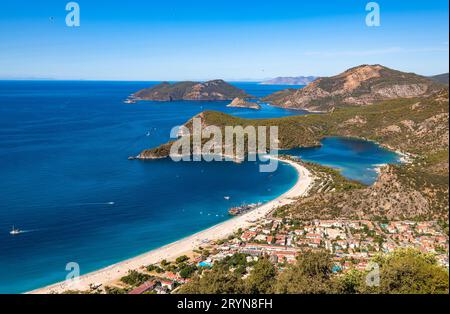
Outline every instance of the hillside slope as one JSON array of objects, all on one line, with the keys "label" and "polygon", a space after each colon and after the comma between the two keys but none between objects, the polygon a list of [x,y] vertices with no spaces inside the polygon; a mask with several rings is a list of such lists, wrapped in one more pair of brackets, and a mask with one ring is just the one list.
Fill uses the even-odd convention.
[{"label": "hillside slope", "polygon": [[244,91],[221,80],[213,80],[203,83],[186,81],[172,84],[167,82],[164,82],[153,87],[140,90],[132,95],[134,99],[139,100],[166,101],[189,100],[201,100],[205,101],[226,100],[231,100],[238,97],[241,98],[253,98],[249,95],[244,92]]},{"label": "hillside slope", "polygon": [[340,107],[357,106],[362,106],[372,104],[384,100],[428,96],[443,88],[443,86],[431,79],[411,73],[400,72],[380,65],[362,65],[350,69],[338,75],[331,77],[324,77],[318,79],[302,89],[294,89],[281,91],[265,97],[264,100],[272,103],[273,105],[286,108],[310,110],[311,111],[330,111]]},{"label": "hillside slope", "polygon": [[446,84],[444,85],[449,85],[449,73],[443,73],[443,74],[432,76],[430,78],[435,81],[439,83]]},{"label": "hillside slope", "polygon": [[[230,116],[220,112],[209,111],[201,113],[197,117],[201,118],[203,127],[214,125],[222,128],[235,125],[279,126],[279,139],[281,148],[307,147],[320,145],[320,140],[327,136],[347,136],[373,140],[388,148],[401,151],[411,155],[412,162],[408,164],[384,167],[377,182],[371,187],[333,193],[318,193],[308,198],[304,198],[286,208],[283,214],[304,218],[348,217],[402,219],[432,219],[444,221],[448,218],[448,201],[449,159],[448,155],[449,137],[449,112],[448,91],[444,90],[430,97],[389,100],[373,105],[338,109],[331,113],[270,119],[249,120]],[[168,143],[157,148],[144,151],[138,156],[142,159],[164,157],[168,156],[172,144]],[[191,119],[185,126],[192,128]]]}]

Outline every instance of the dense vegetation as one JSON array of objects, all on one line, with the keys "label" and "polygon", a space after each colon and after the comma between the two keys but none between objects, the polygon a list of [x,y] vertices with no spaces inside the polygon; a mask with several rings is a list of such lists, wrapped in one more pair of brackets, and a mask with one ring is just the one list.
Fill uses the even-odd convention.
[{"label": "dense vegetation", "polygon": [[[449,293],[449,275],[447,270],[437,264],[432,256],[410,249],[402,249],[388,255],[380,255],[374,258],[372,263],[376,263],[378,271],[374,275],[372,270],[362,271],[352,270],[343,274],[333,272],[333,261],[328,253],[322,251],[305,253],[300,256],[295,264],[289,265],[282,271],[278,271],[266,258],[259,259],[246,274],[236,271],[240,267],[248,267],[244,258],[237,258],[239,265],[234,265],[231,261],[215,264],[212,269],[194,277],[191,282],[181,287],[178,293],[199,294],[224,293],[230,294],[245,293],[311,294],[337,293],[341,294],[372,293],[394,294],[405,293],[409,294],[438,293]],[[370,280],[373,276],[377,277],[375,281]]]},{"label": "dense vegetation", "polygon": [[252,96],[248,95],[242,90],[221,80],[214,80],[202,83],[188,81],[178,82],[173,84],[166,82],[157,85],[150,88],[143,89],[133,94],[134,98],[142,100],[167,101],[186,100],[231,100],[237,97],[242,98],[251,98]]}]

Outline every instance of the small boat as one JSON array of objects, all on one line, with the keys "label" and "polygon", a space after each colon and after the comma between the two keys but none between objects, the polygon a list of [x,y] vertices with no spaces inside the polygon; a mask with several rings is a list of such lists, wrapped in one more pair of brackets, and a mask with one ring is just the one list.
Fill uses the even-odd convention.
[{"label": "small boat", "polygon": [[224,196],[225,201],[226,200],[229,200],[230,198],[230,196]]},{"label": "small boat", "polygon": [[129,98],[125,100],[124,103],[128,104],[132,104],[136,103],[136,100],[131,98]]},{"label": "small boat", "polygon": [[23,232],[19,229],[14,227],[14,226],[13,224],[12,229],[10,232],[11,235],[17,235]]}]

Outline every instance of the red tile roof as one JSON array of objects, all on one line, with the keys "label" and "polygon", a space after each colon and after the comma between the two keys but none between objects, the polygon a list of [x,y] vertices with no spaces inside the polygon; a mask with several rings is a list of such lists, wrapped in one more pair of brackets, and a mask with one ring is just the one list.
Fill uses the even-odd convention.
[{"label": "red tile roof", "polygon": [[153,280],[148,280],[150,281],[147,281],[138,287],[130,291],[128,294],[141,294],[145,292],[154,288],[156,284],[157,283]]}]

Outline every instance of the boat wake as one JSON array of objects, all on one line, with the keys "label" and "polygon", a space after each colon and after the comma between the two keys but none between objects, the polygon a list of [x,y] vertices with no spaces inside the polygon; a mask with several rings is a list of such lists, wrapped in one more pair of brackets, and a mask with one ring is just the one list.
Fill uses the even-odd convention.
[{"label": "boat wake", "polygon": [[73,206],[84,206],[101,205],[115,205],[115,202],[94,202],[90,203],[75,203],[71,205]]},{"label": "boat wake", "polygon": [[38,229],[34,229],[24,230],[17,228],[16,228],[13,226],[11,231],[9,233],[12,235],[17,235],[21,234],[35,232],[40,230]]},{"label": "boat wake", "polygon": [[18,234],[28,233],[35,232],[39,231],[39,229],[33,229],[29,230],[18,230],[17,233]]}]

